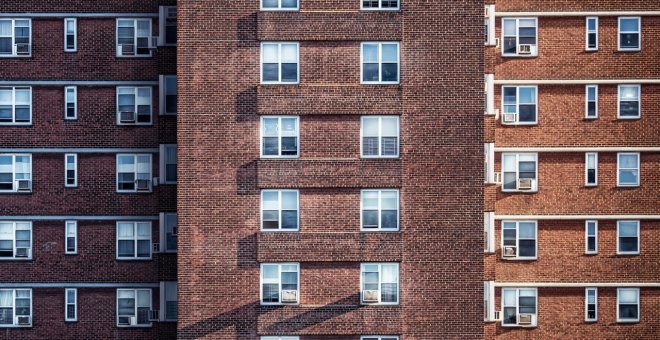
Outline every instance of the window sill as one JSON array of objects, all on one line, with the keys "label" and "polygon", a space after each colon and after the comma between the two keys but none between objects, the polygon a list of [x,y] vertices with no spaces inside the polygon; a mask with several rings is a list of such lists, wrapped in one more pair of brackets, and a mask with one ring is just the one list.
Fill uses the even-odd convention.
[{"label": "window sill", "polygon": [[272,86],[273,85],[300,85],[300,83],[299,81],[295,82],[262,82],[264,81],[260,82],[260,85]]},{"label": "window sill", "polygon": [[[30,58],[32,57],[31,53],[30,55],[0,55],[0,58]],[[0,326],[0,327],[4,327],[2,326]]]},{"label": "window sill", "polygon": [[538,54],[532,55],[527,55],[509,54],[502,54],[501,56],[504,58],[534,58],[538,57]]},{"label": "window sill", "polygon": [[151,328],[153,327],[152,324],[147,324],[149,325],[144,324],[146,325],[116,325],[117,328]]},{"label": "window sill", "polygon": [[152,191],[116,191],[117,194],[140,194],[142,195],[147,194],[151,194],[154,192]]},{"label": "window sill", "polygon": [[638,184],[633,184],[629,185],[623,184],[617,184],[617,188],[626,189],[633,189],[638,188],[641,186]]},{"label": "window sill", "polygon": [[366,303],[361,301],[360,304],[362,306],[367,306],[382,307],[395,306],[399,306],[399,303]]},{"label": "window sill", "polygon": [[149,55],[131,56],[124,56],[116,55],[116,58],[119,59],[142,59],[153,58],[153,55],[151,54]]},{"label": "window sill", "polygon": [[640,254],[639,252],[631,253],[633,252],[627,253],[629,252],[617,252],[616,255],[619,256],[628,257],[635,256],[639,256]]},{"label": "window sill", "polygon": [[534,258],[528,257],[501,257],[502,260],[507,261],[536,261],[539,259],[536,257],[532,257]]},{"label": "window sill", "polygon": [[638,320],[620,320],[618,318],[616,322],[619,323],[629,324],[640,323],[640,321]]},{"label": "window sill", "polygon": [[539,326],[537,325],[528,325],[510,324],[501,324],[501,327],[508,328],[536,328]]},{"label": "window sill", "polygon": [[300,156],[271,156],[261,155],[260,158],[265,160],[274,159],[300,159]]},{"label": "window sill", "polygon": [[363,85],[390,85],[388,86],[395,85],[400,85],[400,81],[394,82],[367,82],[361,81],[360,84]]},{"label": "window sill", "polygon": [[538,125],[538,122],[523,122],[511,123],[507,123],[501,122],[501,125],[504,126],[513,126],[511,127],[520,126],[533,126]]},{"label": "window sill", "polygon": [[376,229],[378,228],[369,229],[361,228],[360,231],[362,233],[393,233],[400,232],[400,230],[399,228],[395,229]]},{"label": "window sill", "polygon": [[32,126],[32,122],[28,122],[30,123],[0,123],[0,126],[16,126],[20,127],[25,126]]},{"label": "window sill", "polygon": [[617,51],[620,52],[640,52],[643,50],[640,48],[634,49],[618,48]]},{"label": "window sill", "polygon": [[506,193],[521,193],[525,194],[525,193],[529,194],[533,194],[538,192],[538,189],[530,190],[526,190],[510,189],[512,190],[506,189],[502,189],[501,192]]},{"label": "window sill", "polygon": [[0,328],[30,328],[34,327],[30,324],[31,325],[0,325]]},{"label": "window sill", "polygon": [[641,119],[641,116],[632,116],[628,117],[624,116],[617,116],[617,120],[637,120]]},{"label": "window sill", "polygon": [[26,258],[19,258],[11,257],[13,258],[6,257],[8,258],[0,258],[0,262],[15,261],[23,262],[28,261],[32,261],[33,259],[32,257]]},{"label": "window sill", "polygon": [[290,303],[268,303],[260,302],[260,305],[263,306],[300,306],[300,302]]}]

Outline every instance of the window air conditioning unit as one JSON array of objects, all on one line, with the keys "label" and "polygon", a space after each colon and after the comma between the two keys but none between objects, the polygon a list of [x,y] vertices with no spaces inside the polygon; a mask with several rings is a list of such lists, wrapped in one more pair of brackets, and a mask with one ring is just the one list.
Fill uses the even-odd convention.
[{"label": "window air conditioning unit", "polygon": [[150,183],[151,181],[147,179],[137,179],[136,181],[136,185],[137,191],[149,191],[150,189]]},{"label": "window air conditioning unit", "polygon": [[522,178],[518,179],[518,189],[521,190],[532,190],[534,186],[534,179],[528,178]]},{"label": "window air conditioning unit", "polygon": [[30,44],[28,43],[19,43],[15,44],[16,55],[30,55]]},{"label": "window air conditioning unit", "polygon": [[535,50],[535,46],[530,44],[522,44],[518,45],[518,54],[523,55],[532,55]]},{"label": "window air conditioning unit", "polygon": [[517,248],[514,246],[504,246],[502,250],[502,257],[506,258],[515,257],[516,257],[517,253]]},{"label": "window air conditioning unit", "polygon": [[153,250],[152,248],[153,253],[157,253],[160,252],[160,243],[153,243],[152,246]]},{"label": "window air conditioning unit", "polygon": [[150,310],[149,313],[149,317],[148,321],[151,322],[158,322],[160,319],[160,314],[159,310]]},{"label": "window air conditioning unit", "polygon": [[517,113],[505,113],[502,115],[503,123],[515,123],[517,119]]},{"label": "window air conditioning unit", "polygon": [[136,117],[135,112],[129,111],[124,111],[120,112],[120,123],[135,123],[136,121]]},{"label": "window air conditioning unit", "polygon": [[15,257],[25,257],[25,258],[29,257],[29,248],[21,247],[23,248],[16,248],[16,252]]},{"label": "window air conditioning unit", "polygon": [[491,321],[502,321],[502,312],[500,311],[494,311],[494,312],[493,320]]},{"label": "window air conditioning unit", "polygon": [[32,191],[31,180],[21,179],[19,180],[17,180],[17,191],[24,192],[30,192]]},{"label": "window air conditioning unit", "polygon": [[297,302],[297,297],[298,291],[296,290],[282,290],[281,295],[281,301],[284,303],[293,303]]},{"label": "window air conditioning unit", "polygon": [[532,325],[533,323],[533,314],[519,314],[518,317],[518,324],[521,325]]},{"label": "window air conditioning unit", "polygon": [[363,302],[368,303],[377,303],[379,299],[379,291],[377,290],[364,290],[363,293]]},{"label": "window air conditioning unit", "polygon": [[136,318],[134,317],[125,316],[121,316],[119,317],[118,318],[118,325],[126,326],[135,325],[136,323]]},{"label": "window air conditioning unit", "polygon": [[497,184],[501,184],[502,182],[502,173],[498,172],[495,172],[493,178],[493,183]]},{"label": "window air conditioning unit", "polygon": [[31,325],[31,317],[29,316],[17,316],[16,319],[16,324],[22,326]]},{"label": "window air conditioning unit", "polygon": [[157,36],[152,36],[150,39],[149,49],[157,49],[159,45],[159,37]]},{"label": "window air conditioning unit", "polygon": [[120,55],[122,56],[131,55],[135,55],[135,46],[132,44],[120,44],[119,47]]}]

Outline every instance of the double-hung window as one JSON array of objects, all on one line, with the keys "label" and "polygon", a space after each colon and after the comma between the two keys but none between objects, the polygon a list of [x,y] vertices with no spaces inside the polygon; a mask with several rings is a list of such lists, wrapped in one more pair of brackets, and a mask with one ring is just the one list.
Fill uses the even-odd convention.
[{"label": "double-hung window", "polygon": [[175,115],[177,112],[178,91],[177,86],[177,76],[173,75],[161,75],[159,80],[159,111],[161,115]]},{"label": "double-hung window", "polygon": [[151,231],[151,222],[117,222],[117,259],[122,260],[151,259],[152,244]]},{"label": "double-hung window", "polygon": [[265,305],[274,304],[297,304],[299,301],[299,263],[293,263],[271,264],[265,263],[261,265],[261,304]]},{"label": "double-hung window", "polygon": [[32,156],[28,154],[0,154],[0,193],[15,192],[31,192],[32,188]]},{"label": "double-hung window", "polygon": [[585,47],[587,51],[598,51],[598,17],[586,17],[586,45]]},{"label": "double-hung window", "polygon": [[261,118],[261,157],[266,158],[295,158],[299,157],[299,118],[295,116],[266,116]]},{"label": "double-hung window", "polygon": [[177,220],[177,213],[160,213],[160,236],[161,234],[160,244],[161,248],[160,251],[169,252],[177,252],[177,237],[178,233]]},{"label": "double-hung window", "polygon": [[361,44],[361,61],[362,75],[361,80],[363,84],[399,84],[399,42],[365,42]]},{"label": "double-hung window", "polygon": [[594,255],[598,253],[598,221],[594,220],[587,220],[585,223],[585,254]]},{"label": "double-hung window", "polygon": [[28,260],[32,258],[32,222],[22,222],[0,221],[0,260]]},{"label": "double-hung window", "polygon": [[65,221],[65,254],[70,255],[74,255],[78,253],[77,244],[77,221]]},{"label": "double-hung window", "polygon": [[177,42],[177,6],[160,6],[159,11],[159,28],[160,34],[159,41],[159,45],[172,46],[176,46]]},{"label": "double-hung window", "polygon": [[150,192],[152,188],[152,154],[117,154],[117,192]]},{"label": "double-hung window", "polygon": [[597,186],[598,182],[598,153],[585,153],[585,186]]},{"label": "double-hung window", "polygon": [[363,231],[397,231],[399,228],[399,190],[393,189],[361,190],[361,225]]},{"label": "double-hung window", "polygon": [[597,322],[597,288],[585,288],[585,322]]},{"label": "double-hung window", "polygon": [[399,303],[399,263],[363,263],[361,266],[361,302],[364,304],[388,304],[393,305]]},{"label": "double-hung window", "polygon": [[261,0],[261,10],[268,11],[275,11],[279,10],[286,11],[298,10],[299,8],[298,0]]},{"label": "double-hung window", "polygon": [[621,323],[634,322],[640,322],[640,292],[639,288],[617,288],[617,322]]},{"label": "double-hung window", "polygon": [[31,87],[0,87],[0,125],[30,125],[32,116],[32,91]]},{"label": "double-hung window", "polygon": [[153,54],[151,50],[152,24],[151,19],[117,19],[117,38],[116,42],[117,46],[117,57],[149,57]]},{"label": "double-hung window", "polygon": [[117,289],[117,327],[146,327],[151,326],[150,320],[150,312],[152,308],[152,293],[151,289]]},{"label": "double-hung window", "polygon": [[64,52],[77,52],[77,19],[73,18],[64,18]]},{"label": "double-hung window", "polygon": [[617,221],[617,255],[640,255],[640,221]]},{"label": "double-hung window", "polygon": [[537,18],[502,18],[502,56],[520,56],[524,57],[537,56],[538,52],[537,47]]},{"label": "double-hung window", "polygon": [[65,187],[77,187],[78,183],[77,182],[77,171],[78,173],[77,164],[77,154],[65,154]]},{"label": "double-hung window", "polygon": [[77,288],[65,288],[65,322],[77,322]]},{"label": "double-hung window", "polygon": [[160,147],[160,183],[165,184],[176,184],[177,180],[177,144],[162,144]]},{"label": "double-hung window", "polygon": [[617,153],[617,186],[622,187],[631,186],[629,187],[640,186],[640,153]]},{"label": "double-hung window", "polygon": [[640,118],[641,114],[641,85],[618,85],[618,119],[635,119]]},{"label": "double-hung window", "polygon": [[159,317],[161,321],[176,322],[177,321],[178,313],[177,286],[177,281],[165,281],[160,283],[160,291],[161,299],[160,304],[161,308]]},{"label": "double-hung window", "polygon": [[361,0],[361,10],[399,10],[399,0]]},{"label": "double-hung window", "polygon": [[0,327],[32,327],[32,289],[0,289]]},{"label": "double-hung window", "polygon": [[528,260],[533,260],[537,259],[537,221],[502,221],[502,257],[505,259]]},{"label": "double-hung window", "polygon": [[273,231],[297,231],[299,228],[299,192],[296,190],[263,190],[261,194],[262,228],[262,230]]},{"label": "double-hung window", "polygon": [[261,45],[261,84],[297,84],[299,81],[299,43],[295,42],[263,42]]},{"label": "double-hung window", "polygon": [[618,51],[641,51],[641,17],[618,17]]},{"label": "double-hung window", "polygon": [[594,119],[598,117],[598,85],[586,85],[585,89],[586,95],[585,119]]},{"label": "double-hung window", "polygon": [[502,327],[535,327],[537,324],[537,288],[502,288],[502,306],[503,310]]},{"label": "double-hung window", "polygon": [[503,178],[502,191],[506,192],[519,191],[537,191],[538,187],[538,167],[537,154],[512,154],[504,153],[502,156],[502,164]]},{"label": "double-hung window", "polygon": [[31,54],[31,19],[0,19],[0,57],[29,57]]},{"label": "double-hung window", "polygon": [[361,118],[362,150],[362,157],[367,158],[395,158],[399,156],[399,116],[383,116],[379,117],[367,116]]},{"label": "double-hung window", "polygon": [[73,120],[77,119],[77,86],[66,86],[65,89],[65,106],[64,110],[65,114],[64,116],[65,120]]},{"label": "double-hung window", "polygon": [[117,87],[117,124],[122,125],[152,125],[152,87]]},{"label": "double-hung window", "polygon": [[503,124],[536,124],[538,107],[537,102],[537,86],[502,86],[502,112],[503,110],[502,121]]}]

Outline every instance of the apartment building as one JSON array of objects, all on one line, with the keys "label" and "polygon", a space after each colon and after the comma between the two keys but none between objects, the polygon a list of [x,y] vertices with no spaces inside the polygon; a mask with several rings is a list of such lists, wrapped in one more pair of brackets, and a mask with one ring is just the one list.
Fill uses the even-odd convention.
[{"label": "apartment building", "polygon": [[178,142],[180,175],[178,179],[179,253],[179,338],[287,340],[377,340],[479,338],[483,336],[481,298],[483,270],[482,241],[482,107],[483,47],[480,3],[463,1],[391,0],[360,1],[272,0],[216,1],[179,1],[179,91]]},{"label": "apartment building", "polygon": [[658,181],[660,177],[660,65],[658,59],[660,48],[660,8],[657,1],[485,1],[485,107],[484,300],[484,338],[533,338],[656,339],[660,333],[660,246],[660,200]]},{"label": "apartment building", "polygon": [[175,339],[177,314],[176,253],[177,246],[176,185],[176,4],[175,0],[113,1],[24,1],[4,0],[0,5],[0,224],[0,339]]}]

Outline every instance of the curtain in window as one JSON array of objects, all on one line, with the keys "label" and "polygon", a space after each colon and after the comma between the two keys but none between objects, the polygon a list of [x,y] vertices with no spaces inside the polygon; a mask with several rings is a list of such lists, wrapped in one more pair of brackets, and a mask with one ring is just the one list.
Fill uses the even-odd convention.
[{"label": "curtain in window", "polygon": [[13,37],[12,28],[12,20],[0,20],[0,54],[13,54],[12,43],[12,35]]},{"label": "curtain in window", "polygon": [[140,155],[142,156],[137,156],[137,179],[147,179],[145,180],[151,179],[151,166],[150,157],[147,155]]},{"label": "curtain in window", "polygon": [[13,290],[0,290],[0,324],[13,324]]}]

